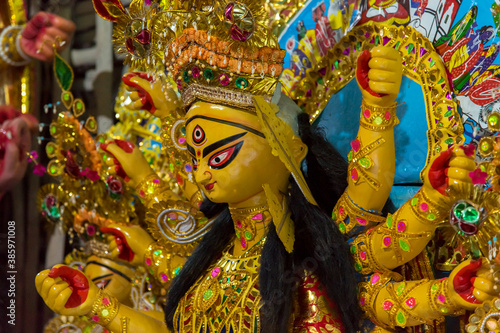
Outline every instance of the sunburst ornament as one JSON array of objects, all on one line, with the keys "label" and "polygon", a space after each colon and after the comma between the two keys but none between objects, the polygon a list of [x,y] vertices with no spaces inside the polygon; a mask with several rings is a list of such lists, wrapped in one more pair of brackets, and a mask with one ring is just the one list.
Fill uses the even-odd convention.
[{"label": "sunburst ornament", "polygon": [[119,0],[93,0],[94,7],[97,13],[104,19],[114,23],[113,38],[113,43],[116,54],[125,56],[125,64],[137,69],[149,70],[156,69],[156,64],[161,65],[163,44],[166,36],[165,32],[170,30],[167,24],[168,13],[162,11],[162,6],[155,1],[133,0],[127,11]]}]

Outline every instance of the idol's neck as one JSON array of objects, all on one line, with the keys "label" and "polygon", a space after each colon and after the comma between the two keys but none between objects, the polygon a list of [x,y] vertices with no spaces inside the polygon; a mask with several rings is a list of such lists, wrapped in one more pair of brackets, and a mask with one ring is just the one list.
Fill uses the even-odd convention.
[{"label": "idol's neck", "polygon": [[233,252],[232,254],[236,256],[240,256],[251,249],[265,237],[266,237],[269,224],[272,223],[272,218],[268,208],[267,203],[264,204],[250,207],[242,208],[229,207],[234,226],[236,237],[234,241]]}]

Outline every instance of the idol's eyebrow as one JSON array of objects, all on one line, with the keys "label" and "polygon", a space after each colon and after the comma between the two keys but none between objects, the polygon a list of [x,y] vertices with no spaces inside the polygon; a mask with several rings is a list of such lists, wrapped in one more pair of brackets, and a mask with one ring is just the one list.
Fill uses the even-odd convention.
[{"label": "idol's eyebrow", "polygon": [[187,150],[194,156],[196,156],[195,149],[191,146],[188,144],[187,145]]},{"label": "idol's eyebrow", "polygon": [[111,277],[114,275],[112,274],[106,274],[108,275],[99,276],[92,279],[93,282],[97,281],[101,279],[108,278],[106,277]]},{"label": "idol's eyebrow", "polygon": [[230,120],[219,119],[202,115],[195,115],[187,120],[184,126],[187,127],[190,122],[196,119],[203,119],[223,124],[243,129],[254,134],[263,138],[265,138],[265,136],[263,133],[252,128],[236,122],[228,121]]},{"label": "idol's eyebrow", "polygon": [[88,263],[87,261],[87,266],[88,266],[92,264],[103,267],[111,271],[116,274],[121,276],[131,283],[132,280],[128,276],[118,270],[114,268],[99,262],[95,261],[89,261]]},{"label": "idol's eyebrow", "polygon": [[216,142],[204,148],[203,153],[203,158],[208,155],[215,150],[238,139],[242,137],[248,133],[246,132],[242,132],[244,133],[237,134],[226,138]]}]

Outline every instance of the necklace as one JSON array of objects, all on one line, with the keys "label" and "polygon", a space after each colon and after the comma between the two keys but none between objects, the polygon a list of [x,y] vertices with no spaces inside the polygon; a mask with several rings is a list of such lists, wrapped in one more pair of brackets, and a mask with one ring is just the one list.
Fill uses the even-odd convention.
[{"label": "necklace", "polygon": [[239,209],[241,208],[230,208],[230,213],[232,217],[234,224],[236,236],[244,250],[248,247],[248,242],[254,240],[257,232],[267,227],[268,223],[272,218],[267,205],[263,205],[263,206]]}]

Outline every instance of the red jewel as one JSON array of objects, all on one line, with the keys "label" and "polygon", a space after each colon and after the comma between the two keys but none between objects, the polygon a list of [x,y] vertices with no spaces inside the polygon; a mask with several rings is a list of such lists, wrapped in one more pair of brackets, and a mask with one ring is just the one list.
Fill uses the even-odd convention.
[{"label": "red jewel", "polygon": [[390,120],[391,116],[391,113],[388,111],[387,111],[384,116],[386,121]]},{"label": "red jewel", "polygon": [[356,168],[353,168],[351,171],[351,177],[355,182],[359,177],[359,176],[358,172]]},{"label": "red jewel", "polygon": [[409,298],[405,301],[405,303],[409,308],[413,308],[414,307],[416,302],[415,303],[415,298],[411,297]]},{"label": "red jewel", "polygon": [[391,301],[387,300],[385,301],[384,301],[383,305],[383,309],[387,311],[388,310],[389,310],[393,307],[393,303]]}]

